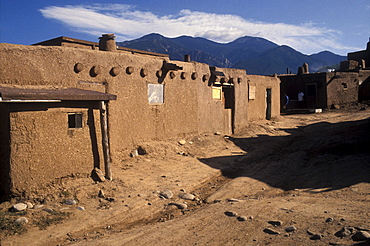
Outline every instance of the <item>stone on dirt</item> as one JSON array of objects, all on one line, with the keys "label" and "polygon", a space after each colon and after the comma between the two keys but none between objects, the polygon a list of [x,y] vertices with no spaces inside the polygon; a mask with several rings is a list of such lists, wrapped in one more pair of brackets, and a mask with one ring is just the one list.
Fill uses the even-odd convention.
[{"label": "stone on dirt", "polygon": [[236,217],[237,215],[237,213],[232,211],[227,211],[226,210],[225,215],[232,217]]},{"label": "stone on dirt", "polygon": [[20,217],[16,219],[15,222],[15,223],[20,224],[25,224],[29,222],[29,220],[25,217]]},{"label": "stone on dirt", "polygon": [[15,212],[19,212],[25,210],[27,208],[27,204],[23,203],[18,203],[14,205],[12,206],[14,207],[12,207]]},{"label": "stone on dirt", "polygon": [[177,154],[185,156],[188,156],[188,154],[183,151],[179,151],[178,153],[177,151]]},{"label": "stone on dirt", "polygon": [[138,150],[135,150],[131,152],[130,155],[132,157],[137,157],[139,155]]},{"label": "stone on dirt", "polygon": [[282,224],[282,222],[280,221],[268,221],[268,223],[274,226],[281,226]]},{"label": "stone on dirt", "polygon": [[105,198],[105,195],[103,190],[99,190],[98,197],[103,198]]},{"label": "stone on dirt", "polygon": [[54,211],[54,210],[50,208],[46,208],[42,210],[45,211],[49,213],[53,213]]},{"label": "stone on dirt", "polygon": [[310,239],[313,240],[321,240],[322,239],[322,235],[318,234],[315,234],[311,236]]},{"label": "stone on dirt", "polygon": [[328,222],[333,222],[334,219],[330,217],[328,218],[327,218],[325,222],[330,223]]},{"label": "stone on dirt", "polygon": [[185,200],[194,200],[195,196],[192,194],[186,193],[182,193],[181,195],[180,193],[180,198],[184,199]]},{"label": "stone on dirt", "polygon": [[32,203],[28,202],[26,202],[27,207],[28,209],[32,209],[34,207]]},{"label": "stone on dirt", "polygon": [[97,181],[104,182],[105,180],[105,178],[104,174],[100,169],[95,167],[93,170],[92,175],[93,179]]},{"label": "stone on dirt", "polygon": [[238,216],[237,219],[239,221],[247,221],[247,217],[243,216]]},{"label": "stone on dirt", "polygon": [[160,196],[164,198],[169,199],[173,197],[173,195],[172,191],[168,190],[166,190],[161,192],[160,191]]},{"label": "stone on dirt", "polygon": [[73,205],[77,204],[77,201],[74,199],[67,199],[65,202],[66,205]]},{"label": "stone on dirt", "polygon": [[239,202],[240,200],[235,198],[231,198],[226,200],[229,202]]},{"label": "stone on dirt", "polygon": [[179,209],[187,209],[187,205],[186,204],[173,202],[174,203],[170,203],[167,205],[172,206],[170,205],[175,206]]},{"label": "stone on dirt", "polygon": [[334,234],[336,236],[341,238],[352,235],[354,232],[354,228],[352,227],[343,227],[343,228]]},{"label": "stone on dirt", "polygon": [[311,231],[312,230],[307,230],[307,234],[312,236],[312,235],[316,234]]},{"label": "stone on dirt", "polygon": [[369,241],[370,239],[370,233],[366,231],[360,231],[356,232],[352,237],[352,240],[355,241]]},{"label": "stone on dirt", "polygon": [[354,227],[350,227],[354,230],[355,229],[359,231],[370,231],[370,230],[362,227],[358,227],[356,226]]},{"label": "stone on dirt", "polygon": [[185,145],[186,144],[186,140],[183,140],[183,139],[177,142],[181,145]]},{"label": "stone on dirt", "polygon": [[289,227],[285,227],[285,231],[288,232],[293,232],[297,230],[298,229],[294,226],[287,226]]},{"label": "stone on dirt", "polygon": [[280,233],[280,232],[267,228],[266,228],[262,231],[264,232],[271,235],[279,235]]}]

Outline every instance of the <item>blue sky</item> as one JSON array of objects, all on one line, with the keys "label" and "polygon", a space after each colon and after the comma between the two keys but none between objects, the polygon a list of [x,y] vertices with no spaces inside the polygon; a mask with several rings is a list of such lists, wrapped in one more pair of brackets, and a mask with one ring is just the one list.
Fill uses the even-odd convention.
[{"label": "blue sky", "polygon": [[98,37],[104,33],[115,33],[118,41],[131,40],[150,33],[159,33],[167,37],[175,37],[183,35],[207,38],[214,41],[223,43],[232,41],[239,37],[246,36],[262,37],[281,45],[288,45],[305,54],[311,54],[326,50],[342,55],[355,51],[365,49],[370,36],[370,0],[308,0],[304,1],[288,0],[207,0],[120,0],[101,1],[81,0],[0,0],[0,42],[28,45],[61,36],[71,37],[85,40],[98,42]]}]

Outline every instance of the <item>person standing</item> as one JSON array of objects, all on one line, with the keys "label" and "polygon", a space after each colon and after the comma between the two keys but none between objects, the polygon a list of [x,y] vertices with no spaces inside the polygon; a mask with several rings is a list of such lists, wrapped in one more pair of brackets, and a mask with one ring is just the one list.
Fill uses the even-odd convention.
[{"label": "person standing", "polygon": [[283,109],[285,109],[285,111],[289,102],[289,96],[287,94],[283,94],[285,95],[285,106],[284,104]]},{"label": "person standing", "polygon": [[298,101],[300,101],[300,102],[304,100],[304,93],[300,90],[299,89],[298,96]]}]

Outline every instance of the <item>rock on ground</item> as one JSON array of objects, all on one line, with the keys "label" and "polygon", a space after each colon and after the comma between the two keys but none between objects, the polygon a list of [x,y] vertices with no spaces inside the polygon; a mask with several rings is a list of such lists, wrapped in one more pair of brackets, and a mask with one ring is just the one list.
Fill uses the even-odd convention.
[{"label": "rock on ground", "polygon": [[186,193],[182,193],[181,195],[180,193],[180,198],[184,199],[185,200],[194,200],[195,196],[192,194]]},{"label": "rock on ground", "polygon": [[175,206],[179,209],[187,209],[188,206],[186,204],[173,202],[174,203],[170,203],[167,205],[171,206],[171,205]]},{"label": "rock on ground", "polygon": [[288,232],[293,232],[297,230],[298,229],[294,226],[289,226],[285,228],[285,231]]},{"label": "rock on ground", "polygon": [[20,224],[25,224],[29,222],[29,220],[25,217],[20,217],[16,219],[15,222],[15,223]]},{"label": "rock on ground", "polygon": [[14,211],[19,212],[24,210],[27,209],[27,204],[23,203],[18,203],[14,205],[12,206],[14,207],[12,207]]},{"label": "rock on ground", "polygon": [[169,199],[173,197],[173,195],[172,191],[168,190],[163,190],[165,191],[160,192],[160,196],[162,196],[164,198]]},{"label": "rock on ground", "polygon": [[352,240],[357,241],[365,241],[370,240],[370,233],[365,231],[360,231],[356,232],[352,237]]}]

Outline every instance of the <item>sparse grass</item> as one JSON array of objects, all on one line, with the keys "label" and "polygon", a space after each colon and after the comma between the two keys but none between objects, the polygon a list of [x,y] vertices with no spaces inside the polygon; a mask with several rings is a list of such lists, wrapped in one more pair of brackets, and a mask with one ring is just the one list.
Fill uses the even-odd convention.
[{"label": "sparse grass", "polygon": [[66,212],[54,211],[45,215],[42,215],[33,223],[42,230],[46,229],[49,226],[53,224],[57,224],[62,222],[64,219],[69,218],[69,217],[71,214],[70,212]]},{"label": "sparse grass", "polygon": [[[42,230],[46,229],[49,225],[55,224],[62,223],[62,221],[70,217],[71,212],[66,212],[54,211],[50,213],[44,214],[46,213],[32,213],[30,214],[25,211],[18,212],[2,211],[0,209],[0,238],[2,237],[26,233],[28,228],[31,226],[36,226]],[[21,217],[28,217],[31,223],[24,224],[14,222]]]},{"label": "sparse grass", "polygon": [[18,217],[23,216],[27,214],[27,212],[15,212],[17,213],[11,212],[0,212],[0,234],[3,234],[4,236],[17,234],[21,234],[27,232],[27,227],[23,224],[16,223],[15,221]]},{"label": "sparse grass", "polygon": [[65,190],[61,192],[62,195],[66,197],[70,196],[71,194],[69,191]]}]

